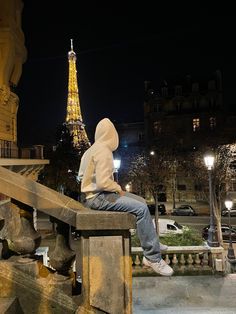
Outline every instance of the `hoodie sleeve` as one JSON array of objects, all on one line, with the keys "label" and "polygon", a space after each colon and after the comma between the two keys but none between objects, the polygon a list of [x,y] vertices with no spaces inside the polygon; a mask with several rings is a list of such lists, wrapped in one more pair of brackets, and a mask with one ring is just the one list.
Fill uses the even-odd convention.
[{"label": "hoodie sleeve", "polygon": [[94,157],[95,168],[96,178],[96,183],[98,190],[102,191],[119,192],[122,190],[121,186],[114,181],[113,174],[113,156],[111,151],[105,148],[103,149],[105,150],[100,150]]},{"label": "hoodie sleeve", "polygon": [[81,159],[80,165],[77,177],[76,178],[78,182],[82,181],[83,178],[85,165],[84,164],[85,154],[84,154]]}]

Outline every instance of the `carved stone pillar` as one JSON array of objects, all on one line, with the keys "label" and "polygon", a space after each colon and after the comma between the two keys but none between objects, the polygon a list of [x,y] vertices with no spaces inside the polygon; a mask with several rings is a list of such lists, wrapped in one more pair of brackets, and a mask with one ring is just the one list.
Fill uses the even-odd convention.
[{"label": "carved stone pillar", "polygon": [[32,255],[39,246],[41,241],[41,237],[39,233],[34,229],[32,215],[33,209],[30,207],[19,202],[15,200],[12,200],[12,212],[15,213],[11,216],[13,217],[12,221],[8,221],[7,231],[5,236],[3,250],[3,257],[6,258],[16,254],[21,255]]},{"label": "carved stone pillar", "polygon": [[49,252],[50,265],[60,274],[63,275],[68,276],[70,272],[72,264],[75,258],[75,253],[70,247],[70,226],[67,224],[59,220],[55,219],[55,221],[57,224],[56,230],[57,232],[55,248],[53,252],[51,253]]}]

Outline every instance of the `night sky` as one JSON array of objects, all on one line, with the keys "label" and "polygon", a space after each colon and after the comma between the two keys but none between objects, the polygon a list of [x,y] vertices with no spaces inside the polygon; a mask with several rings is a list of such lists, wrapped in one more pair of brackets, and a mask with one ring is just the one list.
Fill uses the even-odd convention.
[{"label": "night sky", "polygon": [[126,122],[139,121],[143,120],[144,81],[149,80],[158,82],[184,78],[189,74],[195,79],[208,79],[218,68],[222,71],[225,102],[236,103],[233,93],[235,82],[234,76],[235,68],[235,17],[231,14],[232,10],[225,11],[221,8],[196,7],[197,2],[191,2],[191,6],[187,7],[179,4],[174,7],[162,6],[156,1],[158,8],[153,7],[153,2],[146,1],[141,3],[126,1],[113,2],[93,1],[39,1],[25,0],[22,18],[22,26],[25,36],[25,44],[28,51],[27,61],[23,66],[23,72],[17,90],[20,100],[18,115],[18,145],[45,144],[53,141],[57,126],[65,121],[67,97],[68,71],[68,63],[67,54],[70,49],[70,38],[74,38],[74,50],[77,55],[77,65],[81,107],[84,123],[91,129],[101,118],[107,117],[116,122]]}]

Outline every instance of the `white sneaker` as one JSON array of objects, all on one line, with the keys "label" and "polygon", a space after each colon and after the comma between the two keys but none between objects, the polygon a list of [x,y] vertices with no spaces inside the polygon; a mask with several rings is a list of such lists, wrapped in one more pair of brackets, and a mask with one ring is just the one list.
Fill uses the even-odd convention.
[{"label": "white sneaker", "polygon": [[168,248],[168,246],[164,244],[160,243],[160,250],[163,251],[167,250]]},{"label": "white sneaker", "polygon": [[151,267],[153,270],[154,271],[159,274],[165,276],[171,276],[174,272],[172,268],[162,259],[161,258],[160,262],[152,262],[148,260],[144,257],[143,258],[143,265],[147,267]]}]

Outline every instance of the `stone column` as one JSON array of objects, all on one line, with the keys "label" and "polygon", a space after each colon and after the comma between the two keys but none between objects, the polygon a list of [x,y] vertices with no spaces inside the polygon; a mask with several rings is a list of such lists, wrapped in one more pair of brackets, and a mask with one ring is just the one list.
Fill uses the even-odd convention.
[{"label": "stone column", "polygon": [[128,230],[110,231],[84,231],[81,233],[79,254],[76,261],[77,269],[77,275],[82,278],[82,292],[80,305],[76,313],[107,313],[132,314],[132,263],[130,253],[130,234]]}]

